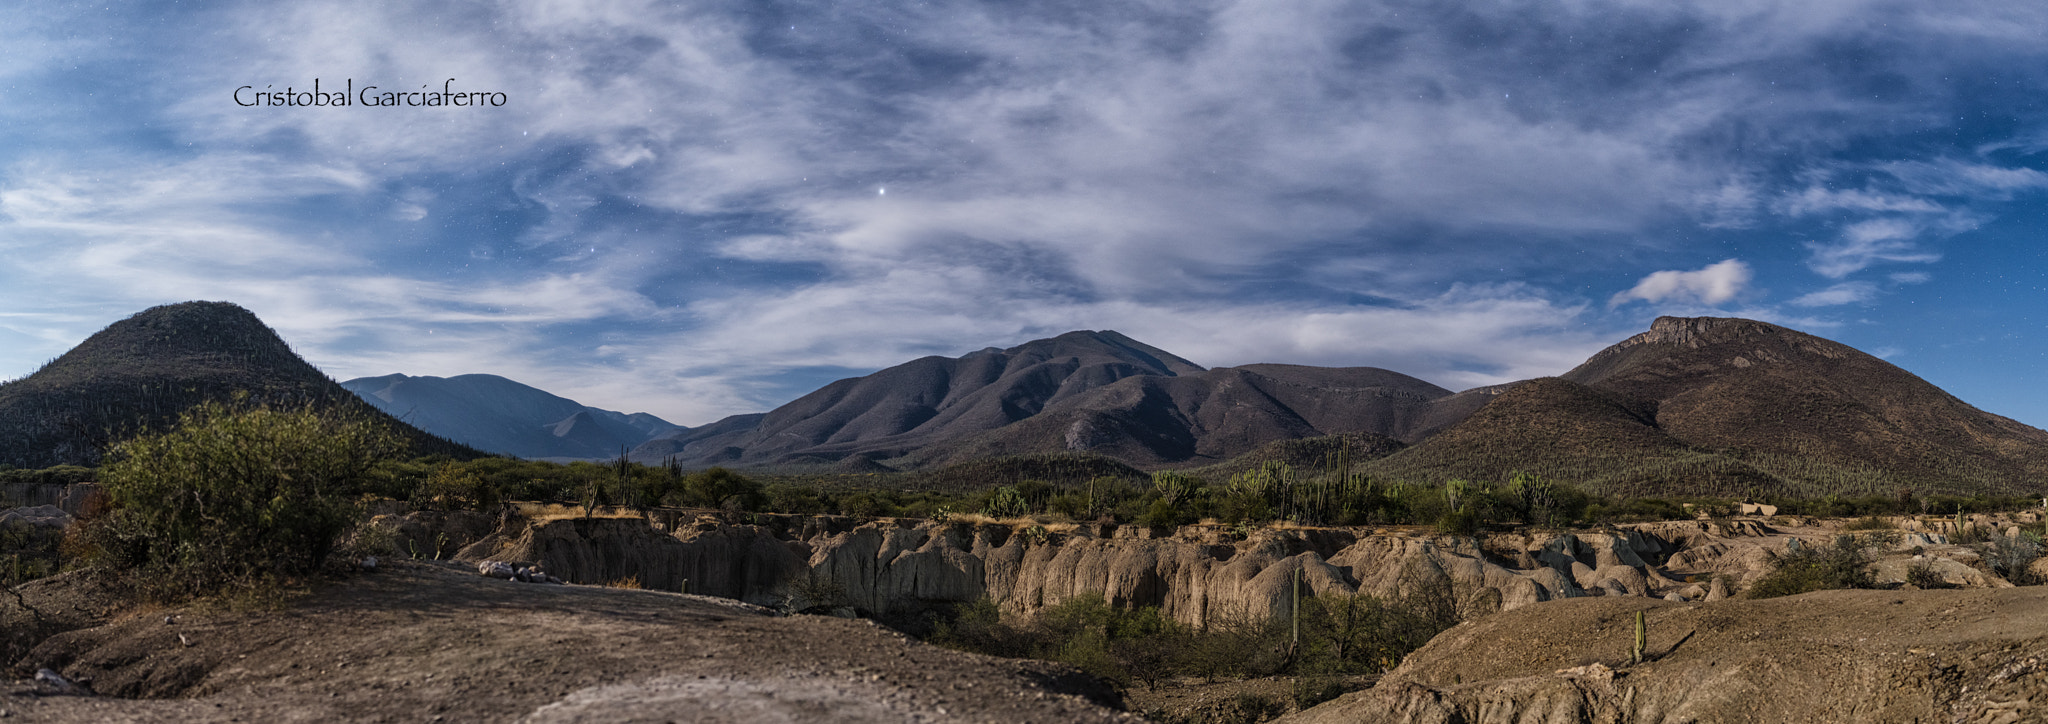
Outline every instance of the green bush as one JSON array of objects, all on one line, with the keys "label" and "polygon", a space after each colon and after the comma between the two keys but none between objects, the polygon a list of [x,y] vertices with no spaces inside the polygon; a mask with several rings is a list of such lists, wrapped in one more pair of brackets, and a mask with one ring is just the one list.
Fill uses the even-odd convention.
[{"label": "green bush", "polygon": [[734,511],[751,511],[760,509],[766,501],[759,483],[723,467],[713,467],[689,475],[682,480],[683,502],[692,505],[717,508]]},{"label": "green bush", "polygon": [[113,511],[96,521],[90,535],[98,562],[143,573],[146,594],[175,599],[292,579],[314,572],[359,515],[353,500],[379,459],[400,450],[400,440],[385,427],[363,419],[309,409],[284,410],[205,402],[182,415],[173,429],[132,439],[114,446],[100,476],[113,502]]},{"label": "green bush", "polygon": [[1797,550],[1773,556],[1773,569],[1753,583],[1748,593],[1749,598],[1769,598],[1832,589],[1865,589],[1875,587],[1875,580],[1869,569],[1873,549],[1890,537],[1882,534],[1839,535],[1832,545],[1805,546]]},{"label": "green bush", "polygon": [[498,491],[488,484],[479,476],[453,463],[444,463],[428,476],[413,493],[410,499],[414,506],[422,509],[437,510],[471,510],[488,511],[499,507]]},{"label": "green bush", "polygon": [[775,512],[797,514],[819,514],[828,511],[828,505],[815,488],[810,488],[784,484],[768,485],[764,492],[767,500],[768,509]]}]

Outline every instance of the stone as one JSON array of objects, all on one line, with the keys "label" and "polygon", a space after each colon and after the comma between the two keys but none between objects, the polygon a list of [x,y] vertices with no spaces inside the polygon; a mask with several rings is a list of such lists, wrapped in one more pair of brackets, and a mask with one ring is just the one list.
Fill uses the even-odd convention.
[{"label": "stone", "polygon": [[41,668],[36,673],[33,680],[38,694],[49,695],[62,695],[87,696],[92,693],[83,687],[67,679],[53,669]]}]

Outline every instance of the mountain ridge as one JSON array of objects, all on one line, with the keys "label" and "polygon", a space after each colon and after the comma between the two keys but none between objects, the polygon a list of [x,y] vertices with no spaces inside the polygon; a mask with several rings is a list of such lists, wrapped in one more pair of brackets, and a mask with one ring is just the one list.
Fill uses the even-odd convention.
[{"label": "mountain ridge", "polygon": [[340,384],[380,410],[478,449],[525,458],[592,459],[617,457],[623,447],[629,449],[661,435],[686,429],[647,413],[624,413],[592,407],[498,375],[472,374],[444,377],[391,374],[351,379]]}]

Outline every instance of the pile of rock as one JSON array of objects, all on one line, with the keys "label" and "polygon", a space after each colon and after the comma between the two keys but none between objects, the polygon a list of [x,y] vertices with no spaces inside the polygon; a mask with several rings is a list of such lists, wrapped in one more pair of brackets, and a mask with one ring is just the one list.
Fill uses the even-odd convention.
[{"label": "pile of rock", "polygon": [[479,574],[489,577],[520,582],[562,584],[563,580],[546,573],[537,566],[519,566],[509,562],[486,560],[478,564]]},{"label": "pile of rock", "polygon": [[0,512],[0,526],[11,525],[24,525],[33,527],[61,529],[69,525],[73,517],[57,505],[36,506],[8,509]]}]

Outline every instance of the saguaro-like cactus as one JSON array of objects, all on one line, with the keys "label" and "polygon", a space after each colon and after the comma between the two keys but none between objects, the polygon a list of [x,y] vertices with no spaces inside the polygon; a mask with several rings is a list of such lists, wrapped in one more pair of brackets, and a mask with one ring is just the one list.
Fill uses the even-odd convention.
[{"label": "saguaro-like cactus", "polygon": [[1647,636],[1645,612],[1640,610],[1635,613],[1634,624],[1634,638],[1631,659],[1631,663],[1639,664],[1643,662],[1647,646]]}]

